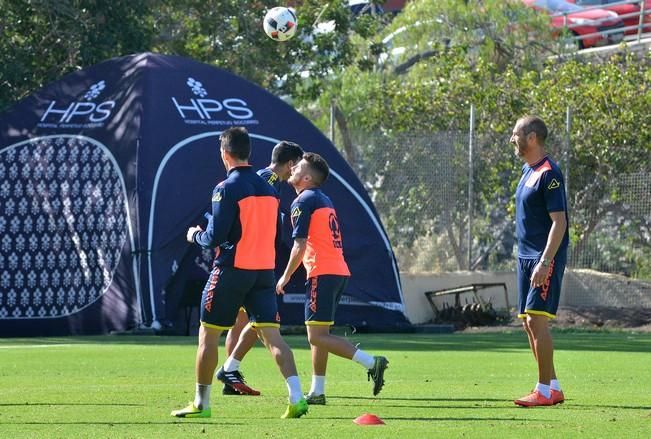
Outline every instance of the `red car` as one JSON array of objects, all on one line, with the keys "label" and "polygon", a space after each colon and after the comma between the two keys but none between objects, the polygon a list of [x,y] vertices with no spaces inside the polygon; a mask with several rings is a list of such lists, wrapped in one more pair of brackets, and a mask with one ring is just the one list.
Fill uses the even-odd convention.
[{"label": "red car", "polygon": [[[633,3],[622,3],[623,0],[566,0],[579,6],[586,7],[598,6],[602,9],[608,10],[617,13],[624,22],[626,29],[624,34],[631,35],[636,35],[638,31],[640,11],[640,4],[637,0]],[[643,33],[651,32],[651,0],[644,0],[644,9],[645,13],[643,23]]]},{"label": "red car", "polygon": [[617,31],[624,27],[624,23],[615,12],[599,9],[586,10],[578,5],[562,0],[522,0],[525,5],[544,12],[550,15],[552,28],[561,30],[566,29],[579,38],[576,43],[579,49],[616,43],[623,39],[623,31]]}]

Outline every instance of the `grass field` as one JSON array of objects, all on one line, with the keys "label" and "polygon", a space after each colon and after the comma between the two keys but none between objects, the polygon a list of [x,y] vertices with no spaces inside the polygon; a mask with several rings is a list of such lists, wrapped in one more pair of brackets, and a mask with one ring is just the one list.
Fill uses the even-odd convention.
[{"label": "grass field", "polygon": [[[557,368],[568,402],[556,407],[525,409],[514,406],[511,400],[529,391],[535,383],[535,366],[522,333],[497,333],[436,335],[392,334],[354,335],[350,339],[369,352],[385,354],[390,360],[385,389],[374,398],[364,370],[355,363],[331,357],[327,387],[328,405],[312,407],[306,418],[279,420],[286,403],[286,388],[268,353],[259,346],[248,355],[242,367],[250,384],[264,392],[260,397],[222,396],[218,385],[212,392],[213,418],[209,419],[183,420],[170,417],[168,413],[193,399],[195,339],[191,337],[97,337],[0,340],[0,438],[36,437],[89,438],[189,437],[306,438],[550,437],[631,438],[651,436],[651,334],[592,332],[556,332]],[[305,391],[309,386],[310,375],[308,346],[303,336],[287,337],[295,354]],[[351,420],[366,412],[377,414],[387,423],[382,426],[357,426]]]}]

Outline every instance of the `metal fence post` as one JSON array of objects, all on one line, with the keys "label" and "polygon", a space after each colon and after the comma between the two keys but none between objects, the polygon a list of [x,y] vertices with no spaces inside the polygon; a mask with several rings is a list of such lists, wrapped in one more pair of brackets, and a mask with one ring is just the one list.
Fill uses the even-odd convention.
[{"label": "metal fence post", "polygon": [[[571,144],[571,135],[572,113],[571,108],[568,106],[566,110],[565,137],[565,149],[564,153],[565,169],[565,183],[566,197],[569,201],[570,170]],[[570,207],[569,202],[567,207],[569,212]]]},{"label": "metal fence post", "polygon": [[330,140],[334,145],[335,143],[335,106],[336,104],[334,99],[332,99],[330,105],[330,119],[329,130]]},{"label": "metal fence post", "polygon": [[471,104],[470,111],[469,147],[468,158],[468,228],[467,232],[468,250],[468,270],[470,270],[472,265],[472,231],[473,209],[474,204],[473,201],[474,194],[473,161],[473,145],[475,118],[475,109],[474,104]]},{"label": "metal fence post", "polygon": [[641,36],[643,32],[644,23],[645,11],[645,1],[643,0],[639,0],[640,6],[640,13],[638,27],[637,43],[639,44],[641,41]]}]

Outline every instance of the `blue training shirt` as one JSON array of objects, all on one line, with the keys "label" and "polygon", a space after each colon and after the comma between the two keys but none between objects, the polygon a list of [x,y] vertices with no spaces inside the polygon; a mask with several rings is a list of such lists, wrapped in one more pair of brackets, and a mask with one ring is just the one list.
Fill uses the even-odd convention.
[{"label": "blue training shirt", "polygon": [[193,237],[194,242],[205,248],[216,248],[216,253],[214,264],[218,266],[229,266],[242,269],[254,270],[275,269],[275,243],[279,228],[279,200],[277,192],[248,166],[240,166],[229,170],[226,179],[217,185],[213,191],[212,200],[212,213],[205,231],[196,232]]},{"label": "blue training shirt", "polygon": [[564,212],[568,225],[563,239],[556,254],[565,256],[569,241],[569,220],[567,210],[567,203],[563,175],[558,165],[546,156],[532,166],[525,164],[522,169],[523,173],[515,193],[516,209],[516,234],[518,241],[518,254],[520,258],[535,259],[540,258],[547,242],[552,223],[549,212]]},{"label": "blue training shirt", "polygon": [[[278,244],[282,243],[286,246],[291,249],[293,242],[291,235],[291,224],[286,219],[286,215],[285,210],[281,203],[280,214],[281,230],[277,240],[279,240]],[[281,195],[281,186],[283,181],[281,179],[271,168],[267,167],[257,171],[257,174],[265,180],[268,184],[274,188],[279,196]]]},{"label": "blue training shirt", "polygon": [[270,185],[275,189],[278,194],[280,194],[281,179],[271,168],[267,167],[257,171],[257,174],[265,180]]}]

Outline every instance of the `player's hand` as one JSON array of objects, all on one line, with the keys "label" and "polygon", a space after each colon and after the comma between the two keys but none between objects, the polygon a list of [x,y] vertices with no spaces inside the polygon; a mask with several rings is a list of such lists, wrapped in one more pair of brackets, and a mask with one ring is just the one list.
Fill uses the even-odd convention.
[{"label": "player's hand", "polygon": [[541,287],[544,283],[548,275],[549,271],[549,266],[545,266],[540,263],[538,263],[534,269],[532,274],[530,284],[532,288]]},{"label": "player's hand", "polygon": [[191,243],[193,243],[193,237],[196,232],[201,231],[202,231],[202,228],[199,226],[195,226],[189,228],[186,234],[186,240]]},{"label": "player's hand", "polygon": [[285,293],[284,288],[288,282],[290,280],[285,277],[285,275],[282,275],[278,281],[276,287],[276,292],[278,295],[282,295]]}]

